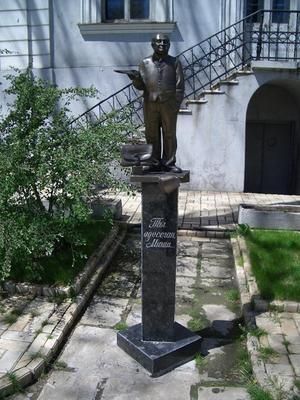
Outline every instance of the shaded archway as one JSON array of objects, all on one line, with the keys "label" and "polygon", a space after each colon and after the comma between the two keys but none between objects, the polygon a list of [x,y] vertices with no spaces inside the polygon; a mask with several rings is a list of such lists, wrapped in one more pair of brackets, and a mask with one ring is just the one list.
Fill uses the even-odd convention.
[{"label": "shaded archway", "polygon": [[249,192],[287,194],[296,194],[300,193],[298,150],[300,126],[299,105],[300,107],[300,82],[288,80],[274,80],[260,87],[254,94],[250,100],[247,111],[246,134],[245,179],[244,191]]}]

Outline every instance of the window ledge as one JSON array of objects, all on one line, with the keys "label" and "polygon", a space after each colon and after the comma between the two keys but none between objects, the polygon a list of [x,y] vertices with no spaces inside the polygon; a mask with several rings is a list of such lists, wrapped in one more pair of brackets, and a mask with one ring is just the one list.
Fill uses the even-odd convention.
[{"label": "window ledge", "polygon": [[176,26],[176,22],[143,22],[111,23],[107,23],[103,22],[105,23],[78,24],[80,31],[83,36],[95,35],[104,34],[123,34],[130,33],[128,34],[137,33],[154,33],[158,32],[163,33],[170,33],[174,31]]}]

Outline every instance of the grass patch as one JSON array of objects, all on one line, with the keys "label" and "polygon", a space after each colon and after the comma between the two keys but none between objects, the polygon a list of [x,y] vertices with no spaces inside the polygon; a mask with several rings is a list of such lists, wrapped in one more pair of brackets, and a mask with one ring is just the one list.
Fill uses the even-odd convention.
[{"label": "grass patch", "polygon": [[18,315],[17,315],[12,312],[11,312],[7,314],[3,317],[3,322],[6,324],[10,324],[8,325],[14,324],[17,320],[18,319]]},{"label": "grass patch", "polygon": [[29,355],[31,359],[31,360],[35,360],[39,358],[41,358],[45,360],[46,357],[40,352],[38,351],[39,352],[31,353]]},{"label": "grass patch", "polygon": [[237,260],[238,266],[243,267],[244,265],[244,260],[242,256],[238,256]]},{"label": "grass patch", "polygon": [[206,319],[196,308],[192,308],[188,313],[191,318],[187,323],[187,326],[191,331],[196,332],[201,330],[205,328],[208,324]]},{"label": "grass patch", "polygon": [[53,368],[56,370],[66,370],[68,368],[68,364],[66,362],[58,360],[56,360],[53,364]]},{"label": "grass patch", "polygon": [[200,315],[197,316],[199,317],[194,317],[190,320],[188,321],[187,326],[191,331],[196,332],[201,330],[205,328],[207,324],[204,318]]},{"label": "grass patch", "polygon": [[245,339],[246,339],[248,334],[259,339],[260,338],[267,335],[268,334],[266,330],[263,329],[258,327],[254,328],[247,328],[243,326],[240,323],[239,327],[242,332],[242,338]]},{"label": "grass patch", "polygon": [[243,340],[241,348],[239,351],[237,365],[236,367],[238,375],[242,377],[251,400],[275,400],[271,394],[260,386],[258,384],[254,379],[251,360],[249,354],[247,350],[246,344]]},{"label": "grass patch", "polygon": [[262,297],[268,300],[283,300],[300,301],[300,236],[298,232],[284,231],[249,230],[244,236],[249,250],[252,268],[254,274]]},{"label": "grass patch", "polygon": [[128,325],[125,323],[127,322],[122,321],[118,322],[116,325],[115,323],[114,329],[120,331],[124,330],[128,328]]},{"label": "grass patch", "polygon": [[55,295],[49,298],[49,301],[56,304],[58,306],[66,301],[68,297],[66,293],[56,293]]},{"label": "grass patch", "polygon": [[10,372],[8,372],[7,375],[13,387],[13,393],[22,393],[23,391],[23,390],[20,384],[17,379],[16,375],[14,373]]},{"label": "grass patch", "polygon": [[[74,281],[74,279],[86,264],[86,260],[105,237],[111,229],[111,224],[107,221],[96,221],[92,220],[79,226],[77,229],[81,232],[84,238],[85,244],[72,249],[68,244],[59,244],[51,256],[36,260],[35,265],[25,268],[22,264],[18,265],[13,265],[9,279],[10,279],[16,282],[24,282],[39,283],[53,285],[67,285]],[[74,251],[76,254],[75,262],[73,262],[73,255]]]},{"label": "grass patch", "polygon": [[238,354],[237,369],[239,373],[247,383],[248,380],[252,378],[252,364],[245,343],[243,343],[241,349],[240,349]]},{"label": "grass patch", "polygon": [[290,341],[288,341],[285,337],[284,340],[282,342],[283,345],[287,347],[291,344]]},{"label": "grass patch", "polygon": [[195,363],[198,369],[201,369],[204,365],[205,367],[206,361],[206,360],[204,356],[203,356],[199,353],[198,352],[195,356]]},{"label": "grass patch", "polygon": [[251,362],[247,349],[245,340],[242,335],[240,338],[240,345],[236,354],[236,361],[233,366],[232,373],[233,377],[234,375],[238,381],[240,385],[245,385],[253,379],[252,363]]},{"label": "grass patch", "polygon": [[259,352],[259,357],[262,361],[266,362],[271,360],[277,357],[278,357],[278,353],[273,349],[270,347],[260,347]]},{"label": "grass patch", "polygon": [[251,400],[274,400],[274,399],[270,392],[265,390],[256,383],[254,382],[250,382],[247,386],[247,390],[250,396]]},{"label": "grass patch", "polygon": [[225,295],[226,299],[231,302],[233,303],[237,303],[238,302],[240,298],[239,291],[236,289],[231,289],[229,290],[225,293]]},{"label": "grass patch", "polygon": [[254,337],[258,338],[258,339],[262,337],[267,335],[268,333],[264,329],[260,328],[256,327],[258,328],[251,329],[249,330],[249,334]]},{"label": "grass patch", "polygon": [[32,310],[30,314],[31,318],[34,318],[39,316],[40,314],[41,313],[37,310]]},{"label": "grass patch", "polygon": [[22,310],[15,308],[17,309],[14,309],[10,312],[4,315],[3,319],[2,319],[4,323],[11,325],[11,324],[15,323],[20,315],[22,315]]}]

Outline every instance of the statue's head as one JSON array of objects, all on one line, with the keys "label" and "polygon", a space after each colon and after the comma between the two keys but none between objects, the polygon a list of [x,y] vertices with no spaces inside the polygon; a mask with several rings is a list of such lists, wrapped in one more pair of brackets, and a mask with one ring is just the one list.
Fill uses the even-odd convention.
[{"label": "statue's head", "polygon": [[167,55],[170,47],[170,40],[168,36],[168,35],[163,34],[159,33],[152,38],[152,43],[151,41],[152,47],[153,49],[156,54],[160,56]]}]

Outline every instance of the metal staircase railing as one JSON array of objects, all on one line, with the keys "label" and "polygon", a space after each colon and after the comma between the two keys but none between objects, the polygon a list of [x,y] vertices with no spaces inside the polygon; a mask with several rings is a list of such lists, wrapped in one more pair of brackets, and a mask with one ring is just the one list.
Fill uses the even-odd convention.
[{"label": "metal staircase railing", "polygon": [[[235,72],[250,65],[252,60],[269,60],[278,61],[299,60],[300,56],[299,48],[300,40],[300,11],[260,10],[231,25],[188,49],[178,55],[183,65],[185,80],[185,98],[198,99],[203,90],[210,89],[221,80],[226,79]],[[131,83],[100,102],[72,121],[72,124],[84,121],[95,121],[95,123],[103,123],[111,112],[119,113],[125,110],[131,121],[137,127],[143,124],[143,104],[141,92],[135,89]]]}]

